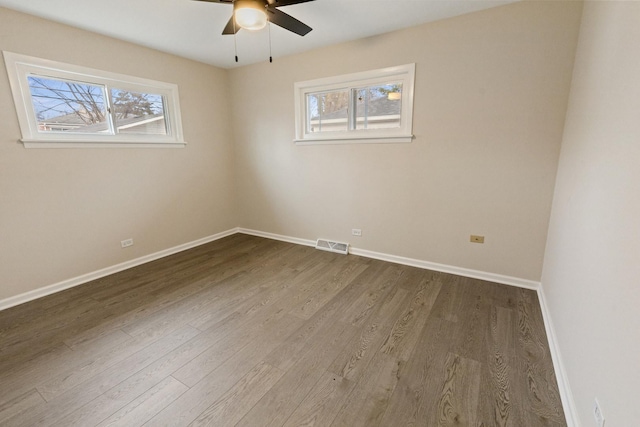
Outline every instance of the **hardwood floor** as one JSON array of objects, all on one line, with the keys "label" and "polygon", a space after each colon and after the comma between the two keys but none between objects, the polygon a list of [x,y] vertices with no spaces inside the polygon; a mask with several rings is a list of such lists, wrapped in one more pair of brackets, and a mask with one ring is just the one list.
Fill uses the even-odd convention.
[{"label": "hardwood floor", "polygon": [[334,254],[285,243],[239,234],[0,312],[0,426],[164,426],[168,425],[261,426],[566,426],[537,297],[532,291],[358,257]]}]

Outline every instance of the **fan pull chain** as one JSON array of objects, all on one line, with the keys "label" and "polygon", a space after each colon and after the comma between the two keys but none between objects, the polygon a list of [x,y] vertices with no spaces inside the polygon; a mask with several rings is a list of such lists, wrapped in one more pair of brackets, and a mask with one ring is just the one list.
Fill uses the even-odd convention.
[{"label": "fan pull chain", "polygon": [[268,27],[269,35],[269,49],[270,55],[269,60],[271,64],[273,62],[272,57],[272,50],[271,33],[271,23],[269,20],[268,24],[269,28]]},{"label": "fan pull chain", "polygon": [[235,10],[233,16],[232,14],[232,18],[234,33],[234,46],[235,58],[235,62],[238,63],[237,46],[236,33],[237,35],[235,16]]}]

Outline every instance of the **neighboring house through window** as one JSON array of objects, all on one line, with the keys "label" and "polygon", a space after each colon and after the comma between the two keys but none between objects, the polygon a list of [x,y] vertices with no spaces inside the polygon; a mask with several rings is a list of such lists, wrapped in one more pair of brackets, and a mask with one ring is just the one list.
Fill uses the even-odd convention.
[{"label": "neighboring house through window", "polygon": [[115,146],[184,146],[178,100],[178,90],[176,85],[96,70],[12,53],[4,52],[5,61],[10,81],[22,134],[22,141],[26,147]]},{"label": "neighboring house through window", "polygon": [[295,85],[296,117],[296,144],[306,144],[364,142],[410,142],[412,138],[412,118],[415,64],[401,66],[297,83]]}]

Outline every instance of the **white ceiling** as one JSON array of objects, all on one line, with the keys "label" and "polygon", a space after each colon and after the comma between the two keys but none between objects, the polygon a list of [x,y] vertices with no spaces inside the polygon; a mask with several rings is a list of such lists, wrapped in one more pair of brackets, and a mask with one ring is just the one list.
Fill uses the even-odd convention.
[{"label": "white ceiling", "polygon": [[[269,31],[265,29],[257,32],[241,30],[236,37],[239,64],[234,63],[234,37],[220,35],[231,15],[232,5],[186,0],[0,0],[0,6],[20,11],[206,63],[225,68],[229,68],[269,60]],[[314,29],[303,38],[274,25],[271,30],[273,60],[280,57],[324,46],[361,38],[514,2],[520,0],[316,0],[311,2],[282,7],[282,11],[291,15]]]}]

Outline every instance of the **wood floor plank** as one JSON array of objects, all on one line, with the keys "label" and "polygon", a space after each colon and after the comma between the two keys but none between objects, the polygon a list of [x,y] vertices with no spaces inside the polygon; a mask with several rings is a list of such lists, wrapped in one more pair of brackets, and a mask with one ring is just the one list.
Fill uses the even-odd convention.
[{"label": "wood floor plank", "polygon": [[346,343],[350,341],[356,332],[355,327],[338,321],[328,325],[326,329],[318,331],[315,336],[325,335],[325,340],[317,339],[311,341],[309,346],[301,357],[295,358],[296,362],[290,365],[283,376],[236,425],[249,427],[258,425],[265,426],[281,426],[293,412],[308,393],[312,390],[331,362]]},{"label": "wood floor plank", "polygon": [[[96,424],[116,411],[119,407],[106,413],[104,417],[94,417],[93,408],[90,403],[112,388],[175,348],[190,340],[198,331],[192,328],[184,328],[164,338],[123,359],[118,363],[114,363],[107,369],[93,376],[87,376],[84,381],[56,396],[46,403],[35,407],[30,411],[11,418],[7,424],[13,426],[19,426],[54,425],[62,420],[61,424],[65,426],[73,425],[82,425],[82,422],[76,424],[77,420],[88,414],[89,424]],[[137,393],[134,398],[149,388],[149,386]],[[89,405],[89,411],[85,411],[85,405]],[[79,370],[76,377],[83,374]],[[123,402],[123,406],[129,402]]]},{"label": "wood floor plank", "polygon": [[138,426],[143,424],[147,421],[154,415],[176,399],[189,388],[172,377],[168,377],[140,396],[116,413],[98,425],[100,427],[115,427],[119,426],[123,427]]},{"label": "wood floor plank", "polygon": [[260,323],[255,324],[249,328],[239,328],[233,333],[222,338],[209,348],[191,360],[179,369],[174,372],[173,376],[189,386],[194,386],[204,377],[231,358],[242,351],[256,341],[268,336],[281,326],[283,317],[281,313],[276,312],[271,316],[266,318]]},{"label": "wood floor plank", "polygon": [[266,279],[262,270],[253,273],[249,275],[249,279],[259,291],[251,294],[247,293],[241,298],[235,299],[225,306],[201,316],[189,324],[202,330],[206,330],[217,324],[221,319],[233,312],[243,313],[243,315],[250,315],[255,311],[277,302],[279,298],[291,297],[296,294],[299,285],[308,281],[325,267],[324,263],[319,263],[307,269],[297,270],[286,268],[275,273],[267,273]]},{"label": "wood floor plank", "polygon": [[251,280],[247,279],[245,274],[239,274],[232,277],[222,284],[217,286],[210,286],[198,293],[182,299],[167,306],[158,311],[122,328],[125,332],[134,337],[152,336],[156,334],[161,334],[169,328],[173,328],[177,325],[183,325],[191,322],[207,311],[215,311],[227,305],[236,303],[238,299],[242,300],[260,291],[259,287],[252,286]]},{"label": "wood floor plank", "polygon": [[[375,289],[378,282],[386,289],[387,285],[384,279],[377,281],[376,276],[377,269],[373,267],[368,267],[345,288],[329,303],[321,310],[317,312],[297,331],[284,343],[265,358],[268,362],[282,369],[287,369],[308,351],[310,345],[327,338],[327,333],[331,333],[333,326],[343,324],[336,322],[336,317],[348,309],[350,305],[359,299],[359,295],[369,292],[369,286]],[[365,312],[370,315],[371,310]],[[364,315],[361,319],[367,319]]]},{"label": "wood floor plank", "polygon": [[201,413],[189,426],[214,426],[219,427],[230,426],[234,426],[255,404],[283,375],[283,371],[265,363],[261,363],[255,367],[226,393],[219,399]]},{"label": "wood floor plank", "polygon": [[35,388],[43,378],[49,378],[57,373],[57,371],[66,365],[66,361],[72,358],[73,353],[71,349],[63,343],[59,343],[49,348],[47,352],[34,358],[26,357],[15,357],[23,363],[16,363],[11,370],[5,369],[1,371],[0,380],[2,387],[0,387],[0,404],[3,404]]},{"label": "wood floor plank", "polygon": [[[127,292],[118,291],[118,281],[135,288],[135,279],[133,283],[117,279],[122,275],[131,276],[128,271],[114,274],[111,285],[108,289],[112,292],[116,292],[116,297],[114,301],[105,301],[102,306],[95,301],[95,295],[92,295],[65,308],[63,316],[55,316],[55,310],[45,315],[32,316],[41,323],[46,324],[46,328],[35,328],[36,333],[24,329],[28,326],[23,322],[18,333],[23,342],[15,343],[10,342],[7,335],[6,345],[0,350],[5,352],[10,351],[24,351],[25,346],[32,353],[38,352],[42,348],[50,344],[45,338],[54,330],[62,331],[64,335],[58,334],[57,339],[64,339],[70,337],[77,337],[85,331],[93,329],[94,325],[104,328],[106,324],[114,321],[114,313],[123,309],[122,304],[127,302],[126,296]],[[143,306],[143,316],[149,312],[151,306],[149,300],[150,292],[145,292],[142,296],[145,300]],[[99,279],[94,283],[90,283],[66,292],[74,292],[79,293],[89,285],[99,286],[105,279]],[[142,270],[143,272],[148,270],[148,265],[142,265],[131,270],[135,271]],[[65,322],[65,318],[73,320],[71,326]],[[113,328],[110,328],[108,332],[124,326],[120,324]],[[78,310],[85,319],[81,322],[79,318]],[[172,295],[171,301],[179,299],[176,295]],[[0,361],[13,360],[10,356]],[[139,304],[139,301],[131,301],[130,304]],[[169,268],[173,268],[175,262],[171,262]],[[179,281],[184,281],[186,277],[179,277]],[[53,315],[57,322],[50,321]],[[69,345],[73,347],[74,343],[70,341]],[[188,277],[193,280],[193,273]],[[198,278],[204,275],[201,271]],[[198,270],[204,268],[198,265]],[[96,336],[95,331],[90,336]],[[181,253],[175,256],[180,257]]]},{"label": "wood floor plank", "polygon": [[560,402],[559,393],[547,342],[546,333],[542,319],[541,312],[533,307],[539,307],[535,293],[520,291],[518,303],[518,319],[519,341],[516,350],[520,358],[520,377],[529,389],[526,395],[529,411],[545,423],[564,423],[564,412]]},{"label": "wood floor plank", "polygon": [[359,328],[355,338],[351,341],[329,366],[328,371],[343,378],[354,382],[358,381],[368,367],[369,363],[390,333],[392,326],[390,319],[396,319],[405,308],[408,295],[408,291],[398,287],[388,294],[364,325]]},{"label": "wood floor plank", "polygon": [[[232,277],[244,274],[242,266],[251,265],[251,261],[258,261],[269,256],[272,245],[262,246],[251,244],[249,248],[258,248],[249,254],[226,254],[223,258],[223,262],[212,265],[198,266],[198,274],[189,276],[176,278],[170,275],[169,286],[161,289],[161,293],[150,292],[146,289],[142,290],[136,299],[127,300],[126,295],[120,296],[123,292],[117,293],[109,299],[103,301],[104,305],[115,311],[115,315],[110,317],[94,327],[76,333],[64,341],[72,348],[78,343],[117,329],[124,329],[137,322],[144,322],[147,317],[152,316],[159,311],[204,291],[214,288],[216,292],[223,292],[221,288],[233,288]],[[175,262],[171,261],[161,271],[170,271]],[[211,275],[211,269],[215,270],[216,275]],[[201,248],[196,248],[186,252],[193,252]],[[238,259],[242,259],[242,264],[238,265]],[[175,255],[182,257],[182,253]],[[159,263],[160,260],[151,264]],[[147,265],[135,268],[141,268]]]},{"label": "wood floor plank", "polygon": [[270,333],[263,336],[247,345],[234,357],[229,359],[212,371],[204,374],[202,379],[170,405],[145,424],[151,426],[180,426],[187,425],[196,419],[199,415],[228,391],[245,375],[259,363],[264,354],[269,352],[283,341],[292,332],[300,326],[301,321],[294,317],[285,315],[277,320]]},{"label": "wood floor plank", "polygon": [[[89,357],[85,358],[80,366],[75,366],[71,369],[64,369],[57,375],[41,384],[37,388],[46,401],[50,401],[57,396],[81,383],[144,349],[148,346],[153,344],[157,344],[158,339],[154,337],[144,340],[136,340],[132,338],[97,354],[93,354]],[[194,333],[190,331],[187,333]]]},{"label": "wood floor plank", "polygon": [[[396,286],[398,282],[404,274],[403,270],[399,266],[376,262],[372,264],[373,268],[368,269],[370,274],[361,276],[359,282],[367,285],[366,292],[360,293],[358,299],[354,301],[351,306],[344,310],[343,314],[340,318],[341,321],[357,326],[363,324],[375,309],[378,302]],[[374,275],[374,271],[379,271],[379,273]]]},{"label": "wood floor plank", "polygon": [[5,345],[0,351],[0,354],[5,354],[10,348],[12,341],[18,342],[32,340],[33,336],[24,334],[27,331],[32,331],[37,333],[41,336],[46,334],[46,328],[56,327],[51,324],[51,320],[55,318],[57,325],[66,318],[71,318],[79,313],[86,311],[87,305],[100,305],[93,298],[87,297],[75,299],[75,304],[69,304],[68,299],[66,302],[62,301],[48,308],[44,313],[33,313],[30,309],[21,314],[17,309],[12,309],[16,316],[5,315],[4,312],[0,312],[0,335]]},{"label": "wood floor plank", "polygon": [[321,378],[313,389],[296,409],[285,423],[283,427],[306,426],[326,426],[330,425],[337,414],[337,410],[346,396],[350,393],[354,385],[353,383],[337,375],[327,372]]},{"label": "wood floor plank", "polygon": [[303,319],[308,319],[325,305],[367,268],[367,264],[347,263],[344,267],[336,271],[328,280],[324,280],[322,286],[315,292],[310,295],[303,303],[298,305],[288,313],[297,316]]},{"label": "wood floor plank", "polygon": [[0,425],[3,425],[5,421],[11,418],[16,417],[25,412],[30,410],[34,407],[46,403],[45,401],[36,389],[32,389],[1,405],[0,406]]},{"label": "wood floor plank", "polygon": [[96,378],[96,382],[105,386],[113,385],[100,395],[62,419],[59,424],[63,426],[70,426],[74,425],[81,426],[90,425],[97,420],[103,420],[118,411],[138,396],[153,387],[203,351],[218,341],[219,335],[212,333],[201,333],[183,343],[165,355],[145,366],[141,362],[127,361],[126,365],[128,373],[136,372],[117,383],[113,380],[118,377],[123,378],[122,367],[116,366],[111,369],[115,372],[106,372],[100,375],[107,378]]},{"label": "wood floor plank", "polygon": [[[190,386],[195,384],[199,381],[208,373],[253,341],[262,337],[278,325],[279,319],[286,315],[286,309],[288,302],[296,294],[288,287],[275,289],[275,294],[280,298],[270,298],[267,304],[261,304],[259,309],[248,310],[242,313],[234,320],[222,326],[218,324],[218,334],[223,334],[228,331],[227,335],[221,336],[220,341],[194,358],[173,374],[178,379]],[[292,288],[306,279],[316,270],[310,270],[296,273],[294,277],[289,278]],[[207,331],[215,326],[213,324]],[[316,268],[322,268],[321,264]]]},{"label": "wood floor plank", "polygon": [[0,312],[0,424],[4,426],[70,426],[143,425],[289,426],[293,425],[374,426],[436,426],[513,427],[566,426],[539,304],[534,291],[351,255],[346,256],[247,235],[237,234]]},{"label": "wood floor plank", "polygon": [[[165,273],[172,271],[175,265],[185,261],[192,262],[201,256],[230,258],[237,255],[236,251],[240,244],[250,245],[245,248],[246,253],[251,248],[255,248],[258,241],[248,236],[235,236],[231,239],[223,239],[182,252],[175,254],[170,257],[154,261],[98,279],[24,304],[0,311],[0,329],[4,327],[23,327],[27,324],[40,319],[44,313],[53,315],[58,310],[77,305],[83,300],[88,298],[98,300],[101,292],[107,289],[114,297],[114,301],[120,301],[119,296],[135,287],[136,278],[144,278],[157,274],[161,276]],[[262,243],[271,243],[263,239]]]},{"label": "wood floor plank", "polygon": [[464,292],[464,296],[462,299],[461,310],[465,313],[465,317],[458,321],[455,330],[451,332],[455,336],[451,350],[462,357],[472,359],[482,363],[486,360],[486,355],[489,348],[486,331],[490,328],[491,306],[491,300],[485,296],[470,292]]},{"label": "wood floor plank", "polygon": [[514,372],[517,368],[515,354],[513,347],[514,340],[513,327],[515,320],[513,310],[496,306],[491,309],[490,327],[487,332],[488,336],[487,362],[483,370],[482,382],[484,386],[481,392],[481,399],[485,399],[480,408],[478,424],[484,426],[494,425],[498,427],[515,426],[521,425],[519,409],[512,404],[512,396],[514,385],[512,381]]},{"label": "wood floor plank", "polygon": [[480,363],[473,360],[464,358],[456,354],[449,353],[444,368],[446,372],[444,384],[442,385],[440,398],[437,405],[438,422],[437,426],[477,426],[477,409],[479,397],[480,385]]},{"label": "wood floor plank", "polygon": [[40,387],[48,381],[53,381],[55,377],[63,372],[69,372],[80,369],[90,359],[106,353],[112,348],[132,342],[132,338],[120,330],[91,341],[74,351],[70,351],[65,345],[61,344],[62,351],[50,354],[46,357],[38,358],[31,363],[27,363],[12,370],[1,380],[4,386],[0,390],[0,401],[4,400],[8,394],[21,393],[33,387]]},{"label": "wood floor plank", "polygon": [[423,424],[433,426],[437,425],[436,410],[441,388],[444,382],[444,372],[442,368],[447,360],[449,346],[451,345],[450,332],[455,323],[444,319],[433,318],[425,327],[415,348],[412,356],[406,364],[402,365],[398,373],[398,382],[390,398],[380,425],[419,425]]},{"label": "wood floor plank", "polygon": [[386,354],[392,355],[400,360],[407,361],[414,348],[422,330],[430,315],[434,304],[440,293],[442,285],[440,282],[433,282],[428,276],[417,280],[416,291],[410,304],[395,322],[380,351]]},{"label": "wood floor plank", "polygon": [[47,351],[49,347],[60,341],[60,335],[65,336],[71,335],[76,331],[86,329],[88,324],[101,321],[105,316],[104,310],[101,309],[99,303],[93,300],[85,300],[82,305],[71,307],[56,316],[50,317],[46,315],[39,316],[41,320],[24,328],[17,329],[2,337],[3,345],[0,349],[0,371],[11,370],[15,360],[19,360],[25,357],[33,357]]},{"label": "wood floor plank", "polygon": [[[124,329],[139,322],[144,322],[147,317],[152,316],[159,311],[188,297],[203,291],[203,290],[214,287],[225,280],[217,276],[215,280],[207,279],[202,279],[192,282],[183,283],[176,289],[169,291],[162,296],[158,298],[145,299],[144,301],[131,301],[125,304],[118,304],[116,310],[117,314],[93,327],[77,333],[74,335],[65,339],[65,341],[72,349],[83,342],[119,329]],[[108,301],[103,304],[109,304]]]},{"label": "wood floor plank", "polygon": [[345,401],[333,422],[331,426],[350,427],[362,426],[371,427],[380,426],[390,398],[397,384],[400,370],[403,363],[394,357],[377,351],[363,375]]},{"label": "wood floor plank", "polygon": [[464,319],[464,309],[463,309],[465,294],[460,289],[465,279],[459,276],[446,275],[442,277],[442,289],[438,296],[438,299],[435,303],[434,316],[453,322],[458,322],[459,319]]}]

